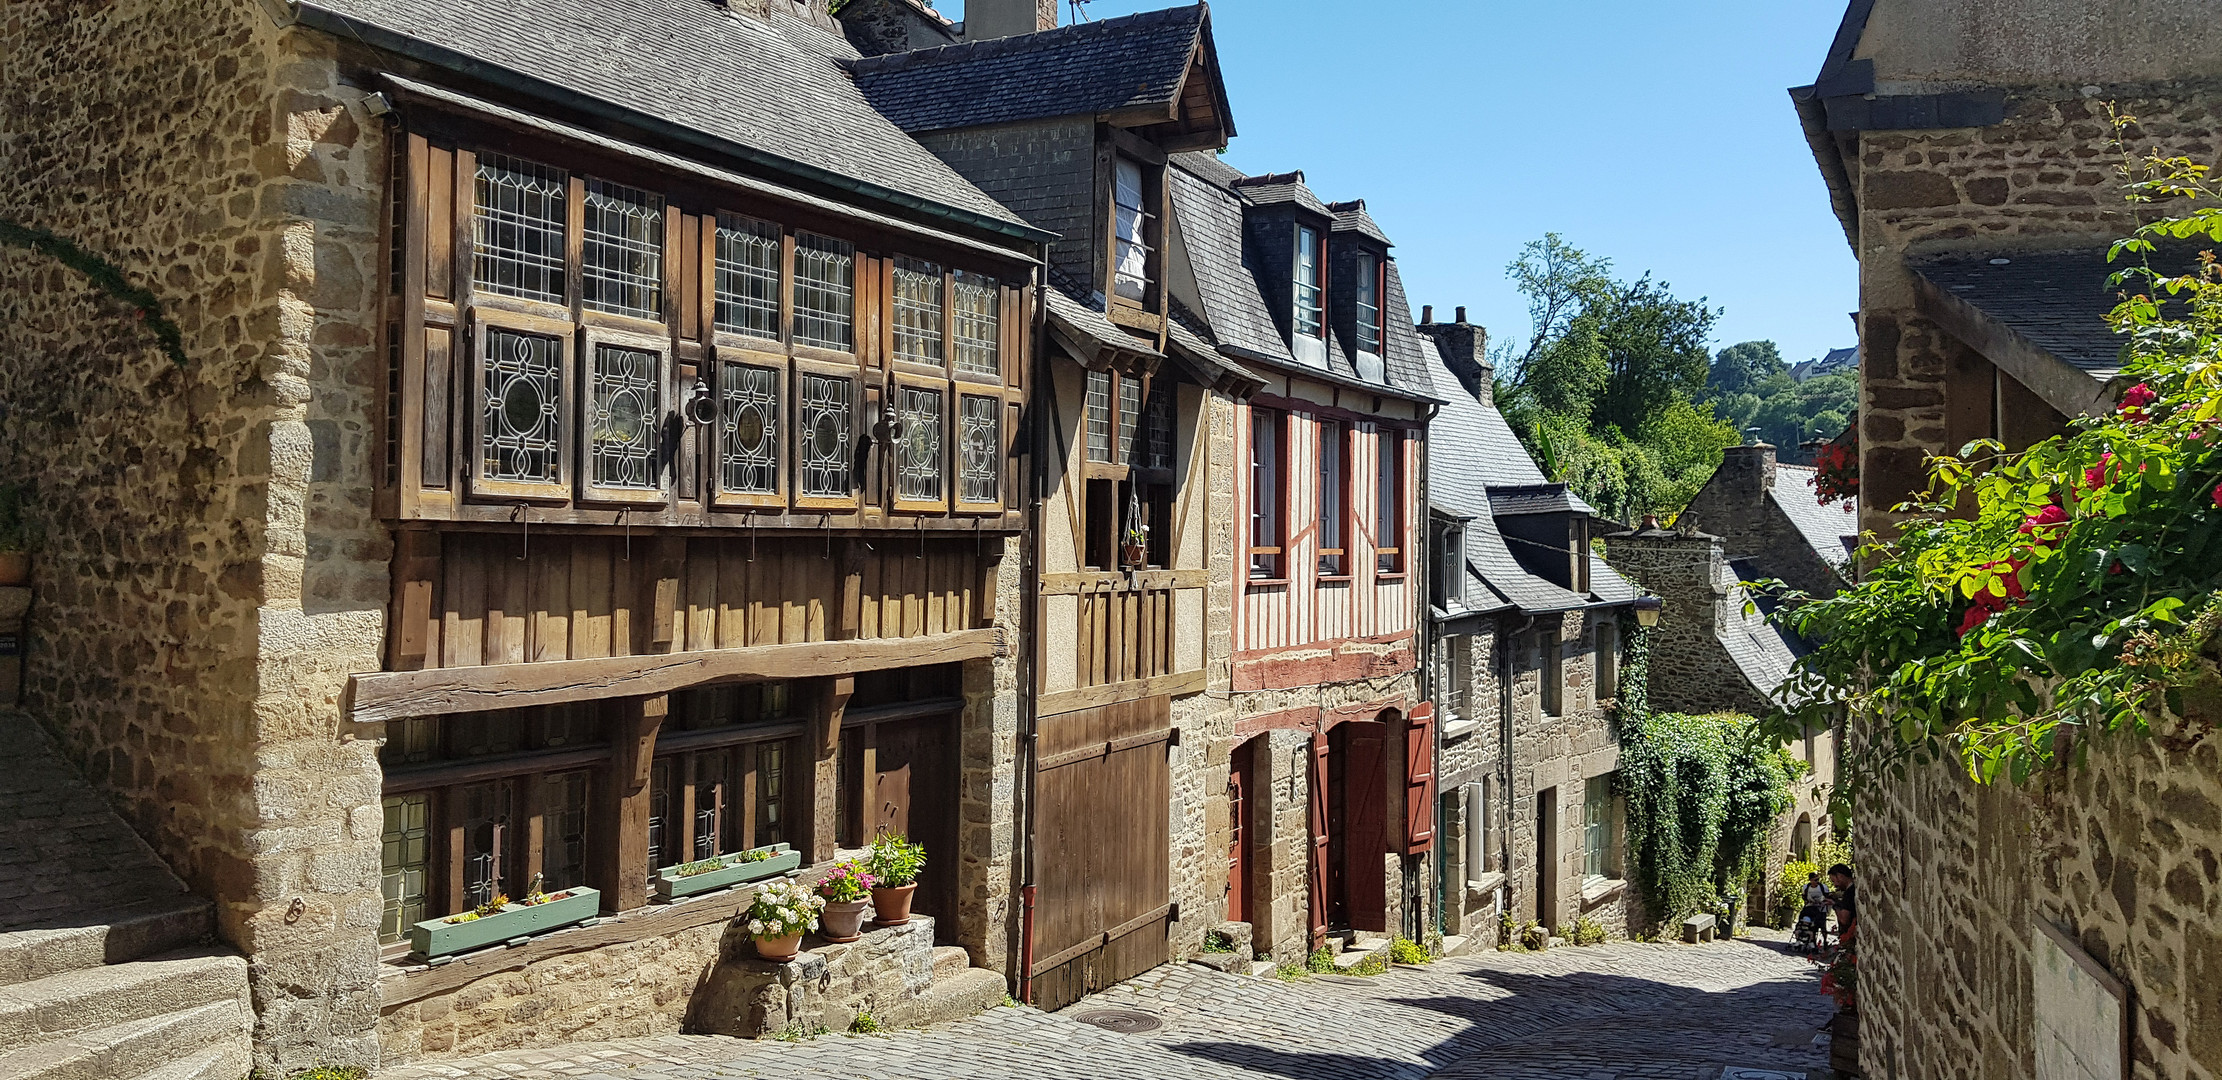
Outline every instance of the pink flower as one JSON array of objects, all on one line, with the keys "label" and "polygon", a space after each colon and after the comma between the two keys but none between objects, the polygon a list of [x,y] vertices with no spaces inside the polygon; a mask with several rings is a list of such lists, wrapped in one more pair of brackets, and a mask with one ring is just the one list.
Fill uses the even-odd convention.
[{"label": "pink flower", "polygon": [[2218,484],[2210,494],[2210,499],[2217,508],[2222,508],[2222,484]]}]

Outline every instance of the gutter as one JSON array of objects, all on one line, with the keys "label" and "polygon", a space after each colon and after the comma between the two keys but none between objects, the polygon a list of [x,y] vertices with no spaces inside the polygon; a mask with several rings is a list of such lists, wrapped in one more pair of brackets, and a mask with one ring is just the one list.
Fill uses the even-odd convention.
[{"label": "gutter", "polygon": [[1020,223],[939,203],[746,146],[665,119],[614,104],[420,39],[305,3],[294,4],[294,20],[301,25],[525,95],[536,100],[637,129],[672,142],[735,159],[800,182],[827,187],[963,227],[1045,246],[1059,237],[1055,234]]}]

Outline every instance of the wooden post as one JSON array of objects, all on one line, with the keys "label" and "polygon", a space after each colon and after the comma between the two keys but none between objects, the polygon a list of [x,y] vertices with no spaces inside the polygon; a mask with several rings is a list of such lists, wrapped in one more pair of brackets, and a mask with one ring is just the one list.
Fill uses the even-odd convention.
[{"label": "wooden post", "polygon": [[814,758],[808,778],[810,786],[809,801],[811,812],[807,851],[810,863],[814,865],[831,860],[836,849],[839,808],[840,738],[847,705],[855,690],[855,676],[843,675],[823,680],[823,698],[810,744]]},{"label": "wooden post", "polygon": [[601,890],[605,914],[643,907],[648,902],[648,842],[652,776],[656,740],[669,709],[668,694],[618,700],[609,704],[615,750],[591,799],[594,809],[590,866],[593,885]]}]

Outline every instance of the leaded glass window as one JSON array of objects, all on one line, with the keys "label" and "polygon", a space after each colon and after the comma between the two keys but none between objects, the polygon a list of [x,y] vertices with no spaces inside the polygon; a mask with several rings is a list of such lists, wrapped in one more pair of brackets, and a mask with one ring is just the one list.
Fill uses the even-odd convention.
[{"label": "leaded glass window", "polygon": [[901,430],[897,449],[897,492],[899,500],[934,502],[943,499],[944,394],[943,390],[901,386],[897,388],[898,414]]},{"label": "leaded glass window", "polygon": [[959,502],[975,504],[992,504],[999,501],[1002,454],[1000,427],[1002,404],[998,399],[973,396],[961,396],[961,461]]},{"label": "leaded glass window", "polygon": [[501,781],[460,788],[451,796],[455,801],[455,812],[461,820],[463,908],[486,906],[496,895],[505,895],[507,882],[505,860],[509,846],[508,830],[511,816],[511,786]]},{"label": "leaded glass window", "polygon": [[952,300],[955,342],[955,366],[959,371],[999,378],[1001,374],[1000,361],[1000,293],[998,281],[993,277],[957,270],[952,288]]},{"label": "leaded glass window", "polygon": [[1112,429],[1111,384],[1113,377],[1110,373],[1090,371],[1086,373],[1085,402],[1087,460],[1108,463],[1113,461],[1111,445]]},{"label": "leaded glass window", "polygon": [[1173,466],[1176,446],[1175,407],[1176,385],[1171,378],[1161,377],[1154,380],[1143,411],[1143,448],[1139,466],[1152,470],[1170,470]]},{"label": "leaded glass window", "polygon": [[590,178],[585,181],[582,247],[582,300],[587,307],[647,319],[661,319],[664,219],[662,198],[649,192]]},{"label": "leaded glass window", "polygon": [[584,770],[546,776],[541,803],[543,810],[543,888],[551,892],[584,885],[589,774]]},{"label": "leaded glass window", "polygon": [[853,244],[803,232],[796,236],[794,280],[794,340],[800,344],[843,351],[854,350],[854,291],[855,257]]},{"label": "leaded glass window", "polygon": [[777,843],[787,839],[782,816],[786,796],[785,773],[785,744],[781,742],[766,742],[757,745],[757,787],[758,799],[755,842],[759,846]]},{"label": "leaded glass window", "polygon": [[895,355],[901,359],[938,365],[943,360],[943,273],[940,267],[930,262],[898,257],[893,265],[893,333]]},{"label": "leaded glass window", "polygon": [[498,154],[481,154],[476,165],[476,212],[473,217],[473,285],[481,291],[560,303],[565,299],[567,197],[568,181],[565,171]]},{"label": "leaded glass window", "polygon": [[749,494],[777,494],[779,458],[779,408],[778,379],[775,370],[734,363],[723,364],[719,379],[720,411],[720,486],[727,492]]},{"label": "leaded glass window", "polygon": [[480,477],[493,482],[550,483],[560,482],[560,410],[562,383],[562,347],[559,339],[498,328],[487,328],[485,345]]},{"label": "leaded glass window", "polygon": [[1122,377],[1119,381],[1119,407],[1116,427],[1117,433],[1117,447],[1115,461],[1128,462],[1133,461],[1135,437],[1142,414],[1143,384],[1138,378]]},{"label": "leaded glass window", "polygon": [[773,340],[780,337],[781,232],[777,225],[722,212],[718,217],[714,322],[718,329]]},{"label": "leaded glass window", "polygon": [[803,373],[799,374],[799,407],[802,496],[846,499],[852,495],[852,463],[851,446],[854,418],[853,383],[850,379]]},{"label": "leaded glass window", "polygon": [[597,487],[655,491],[660,487],[657,455],[662,356],[656,352],[604,343],[595,347],[589,422],[592,484]]},{"label": "leaded glass window", "polygon": [[403,940],[412,925],[427,918],[428,869],[430,854],[429,824],[430,796],[421,793],[386,797],[383,802],[384,825],[382,838],[381,883],[384,904],[379,939],[384,944]]}]

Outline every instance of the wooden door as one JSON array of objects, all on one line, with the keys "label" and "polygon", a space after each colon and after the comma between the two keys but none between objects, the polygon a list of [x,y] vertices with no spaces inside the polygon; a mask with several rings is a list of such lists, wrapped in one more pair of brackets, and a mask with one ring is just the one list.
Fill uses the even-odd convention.
[{"label": "wooden door", "polygon": [[1355,930],[1386,931],[1386,875],[1384,859],[1388,852],[1388,804],[1389,733],[1384,722],[1346,722],[1337,729],[1346,732],[1343,778],[1345,836],[1342,843],[1341,894],[1345,906],[1346,926]]},{"label": "wooden door", "polygon": [[1237,922],[1251,923],[1248,849],[1251,832],[1251,808],[1248,789],[1255,739],[1237,748],[1231,756],[1229,765],[1228,806],[1230,833],[1228,860],[1227,920]]},{"label": "wooden door", "polygon": [[1037,746],[1035,846],[1036,886],[1031,1003],[1045,1009],[1061,1008],[1092,992],[1153,968],[1169,959],[1171,833],[1169,749],[1172,732],[1170,697],[1155,697],[1043,718]]},{"label": "wooden door", "polygon": [[870,800],[865,817],[867,842],[880,835],[900,834],[925,847],[928,861],[914,898],[914,911],[937,918],[936,937],[940,944],[956,943],[959,848],[959,776],[954,764],[954,717],[940,716],[876,724],[872,727]]}]

